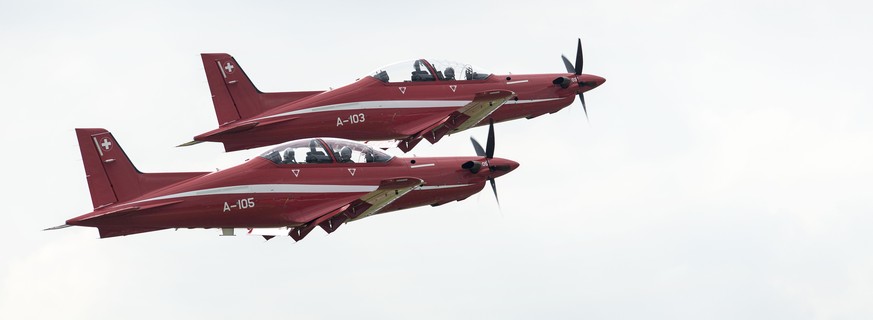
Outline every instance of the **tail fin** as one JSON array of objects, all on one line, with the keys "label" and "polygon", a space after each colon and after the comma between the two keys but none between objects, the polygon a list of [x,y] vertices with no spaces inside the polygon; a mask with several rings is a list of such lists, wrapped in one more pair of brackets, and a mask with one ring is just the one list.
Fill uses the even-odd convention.
[{"label": "tail fin", "polygon": [[223,125],[237,120],[250,118],[272,108],[316,94],[324,91],[279,92],[275,93],[264,93],[257,89],[233,57],[225,53],[202,53],[201,57],[213,100],[215,110],[219,125]]},{"label": "tail fin", "polygon": [[114,138],[111,133],[104,129],[76,129],[76,132],[94,209],[118,202],[126,201],[137,197],[147,192],[198,176],[208,173],[206,172],[167,173],[143,173],[137,170]]}]

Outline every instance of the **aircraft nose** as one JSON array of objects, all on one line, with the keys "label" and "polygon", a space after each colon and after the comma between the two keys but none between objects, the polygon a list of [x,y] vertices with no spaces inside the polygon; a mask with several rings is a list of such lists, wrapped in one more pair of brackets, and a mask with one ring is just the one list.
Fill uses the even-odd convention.
[{"label": "aircraft nose", "polygon": [[494,158],[489,161],[492,167],[491,174],[492,177],[498,177],[508,173],[516,169],[520,164],[517,162],[511,160],[499,158]]},{"label": "aircraft nose", "polygon": [[605,78],[595,75],[586,74],[578,75],[578,80],[583,88],[587,91],[595,88],[603,84],[606,80]]}]

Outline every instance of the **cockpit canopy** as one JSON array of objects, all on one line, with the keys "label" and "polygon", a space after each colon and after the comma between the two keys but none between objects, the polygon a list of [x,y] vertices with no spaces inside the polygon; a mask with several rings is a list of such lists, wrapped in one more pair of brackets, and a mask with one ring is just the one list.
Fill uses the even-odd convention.
[{"label": "cockpit canopy", "polygon": [[433,81],[454,81],[477,80],[485,79],[492,74],[481,68],[468,64],[445,60],[435,60],[416,59],[395,63],[378,69],[369,75],[384,82],[392,82]]},{"label": "cockpit canopy", "polygon": [[316,138],[314,139],[304,139],[292,141],[278,146],[262,154],[261,157],[269,160],[277,164],[354,163],[370,163],[387,162],[392,159],[392,156],[382,151],[361,143],[344,139],[330,138]]}]

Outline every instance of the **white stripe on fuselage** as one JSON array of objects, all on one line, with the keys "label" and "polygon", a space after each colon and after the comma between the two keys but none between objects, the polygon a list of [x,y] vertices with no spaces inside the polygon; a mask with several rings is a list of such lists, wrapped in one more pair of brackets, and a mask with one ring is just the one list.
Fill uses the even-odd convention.
[{"label": "white stripe on fuselage", "polygon": [[384,109],[408,109],[423,108],[460,107],[469,103],[469,101],[459,100],[450,100],[446,101],[436,100],[390,100],[386,101],[364,101],[327,105],[298,110],[257,118],[252,120],[258,120],[292,115],[323,112],[353,110]]},{"label": "white stripe on fuselage", "polygon": [[[345,193],[368,192],[376,190],[379,186],[377,185],[327,185],[305,184],[261,184],[259,185],[245,185],[222,187],[190,191],[161,196],[132,202],[130,204],[159,200],[172,199],[186,197],[233,194],[256,194],[285,193]],[[460,184],[456,185],[446,185],[424,186],[418,187],[414,190],[429,190],[450,188],[463,187],[468,186],[473,184]]]},{"label": "white stripe on fuselage", "polygon": [[[467,105],[471,101],[461,100],[389,100],[385,101],[365,101],[335,104],[320,106],[292,111],[252,119],[252,121],[293,115],[337,111],[360,110],[395,109],[439,108],[458,108]],[[505,103],[509,104],[519,104],[543,102],[564,99],[562,98],[549,98],[545,99],[521,100],[518,101],[510,100]]]}]

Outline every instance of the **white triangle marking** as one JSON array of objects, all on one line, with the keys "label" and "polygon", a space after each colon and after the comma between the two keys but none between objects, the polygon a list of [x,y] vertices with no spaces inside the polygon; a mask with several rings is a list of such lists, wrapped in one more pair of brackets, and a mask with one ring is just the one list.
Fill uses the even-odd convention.
[{"label": "white triangle marking", "polygon": [[348,168],[349,173],[353,176],[355,175],[356,169],[354,168]]},{"label": "white triangle marking", "polygon": [[449,86],[452,91],[455,92],[457,87],[457,85],[451,85]]},{"label": "white triangle marking", "polygon": [[296,177],[300,176],[299,175],[300,169],[292,169],[292,172],[295,176]]},{"label": "white triangle marking", "polygon": [[406,88],[407,87],[399,87],[399,91],[400,90],[402,94],[405,94]]}]

